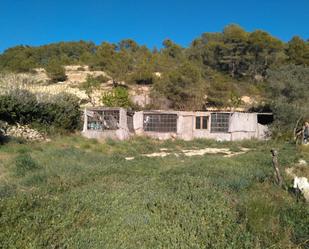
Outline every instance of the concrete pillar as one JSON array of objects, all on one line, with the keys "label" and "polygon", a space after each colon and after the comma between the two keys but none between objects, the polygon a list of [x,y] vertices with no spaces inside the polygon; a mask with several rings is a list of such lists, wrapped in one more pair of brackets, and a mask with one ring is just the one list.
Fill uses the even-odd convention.
[{"label": "concrete pillar", "polygon": [[119,110],[119,128],[122,129],[128,130],[127,119],[127,111],[125,109],[121,108]]},{"label": "concrete pillar", "polygon": [[84,112],[84,118],[83,122],[84,120],[83,127],[83,132],[86,132],[87,130],[88,117],[87,116],[87,110],[85,107]]},{"label": "concrete pillar", "polygon": [[133,127],[135,131],[136,134],[142,134],[143,132],[143,111],[138,111],[140,112],[135,112],[134,116],[133,117]]}]

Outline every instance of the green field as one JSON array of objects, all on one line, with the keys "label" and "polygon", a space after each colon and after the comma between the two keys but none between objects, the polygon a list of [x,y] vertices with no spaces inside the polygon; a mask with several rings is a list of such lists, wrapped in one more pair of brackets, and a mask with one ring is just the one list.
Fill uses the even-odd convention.
[{"label": "green field", "polygon": [[[26,143],[22,141],[12,141],[0,146],[0,248],[123,248],[127,249],[150,248],[309,248],[309,206],[301,200],[297,202],[295,196],[287,189],[292,181],[285,176],[286,190],[274,185],[270,151],[273,147],[277,148],[282,169],[292,166],[301,158],[309,161],[309,149],[296,149],[294,145],[287,143],[248,141],[238,143],[216,142],[208,140],[180,141],[160,141],[143,138],[137,138],[124,142],[108,141],[101,143],[76,136],[67,136],[60,138],[53,138],[51,142],[37,143]],[[182,149],[228,148],[235,153],[243,148],[250,148],[249,152],[228,158],[221,153],[190,157],[183,155]],[[159,152],[163,147],[165,151],[178,153],[166,156],[149,158],[142,154]],[[127,161],[126,157],[135,157]]]}]

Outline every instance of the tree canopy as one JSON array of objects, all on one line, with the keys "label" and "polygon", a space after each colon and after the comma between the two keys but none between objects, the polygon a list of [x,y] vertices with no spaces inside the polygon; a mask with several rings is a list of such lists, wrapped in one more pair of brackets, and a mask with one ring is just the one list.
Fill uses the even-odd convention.
[{"label": "tree canopy", "polygon": [[279,68],[268,71],[269,77],[269,85],[268,92],[271,105],[273,111],[275,115],[278,131],[284,134],[287,131],[292,131],[298,119],[304,121],[309,120],[309,94],[308,96],[309,89],[309,69],[308,67],[292,65],[286,65]]},{"label": "tree canopy", "polygon": [[[169,39],[164,40],[161,49],[155,48],[151,50],[145,46],[139,44],[131,39],[125,39],[117,43],[102,42],[99,46],[91,42],[82,41],[76,42],[61,42],[37,47],[25,46],[17,46],[6,50],[0,56],[0,71],[25,72],[31,72],[34,68],[41,67],[46,68],[53,81],[60,81],[65,79],[65,73],[62,66],[75,64],[88,65],[91,70],[103,70],[111,77],[116,86],[124,82],[132,84],[152,85],[153,91],[167,99],[171,103],[171,107],[178,109],[198,109],[210,105],[222,106],[240,104],[239,96],[243,94],[257,93],[266,96],[269,90],[276,94],[276,89],[265,87],[269,84],[269,79],[273,80],[275,70],[287,70],[286,66],[296,65],[305,68],[309,66],[309,42],[295,36],[288,42],[284,42],[261,29],[250,32],[235,24],[227,25],[221,32],[211,33],[207,32],[192,41],[189,47],[183,47]],[[298,91],[301,83],[287,76],[294,88],[290,91]],[[288,73],[295,72],[288,69]],[[284,77],[280,80],[284,82]]]}]

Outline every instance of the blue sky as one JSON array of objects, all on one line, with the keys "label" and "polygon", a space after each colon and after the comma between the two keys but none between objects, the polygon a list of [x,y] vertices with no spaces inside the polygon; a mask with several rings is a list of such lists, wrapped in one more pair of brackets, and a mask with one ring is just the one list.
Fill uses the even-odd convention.
[{"label": "blue sky", "polygon": [[231,23],[237,23],[249,31],[257,29],[262,29],[287,42],[294,35],[298,35],[305,39],[309,39],[309,0],[216,0],[212,1],[204,0],[158,0],[154,1],[140,0],[131,1],[127,0],[109,1],[103,0],[0,0],[0,52],[9,47],[22,44],[27,45],[40,45],[58,41],[91,40],[98,44],[103,41],[116,42],[129,37],[151,48],[155,46],[160,47],[164,39],[168,38],[184,46],[189,45],[192,40],[204,32],[213,32],[220,31],[227,25]]}]

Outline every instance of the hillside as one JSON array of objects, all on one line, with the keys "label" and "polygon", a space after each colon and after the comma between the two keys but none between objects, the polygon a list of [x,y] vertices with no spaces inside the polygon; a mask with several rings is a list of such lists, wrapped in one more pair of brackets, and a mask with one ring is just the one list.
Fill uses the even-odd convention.
[{"label": "hillside", "polygon": [[[297,151],[293,145],[285,143],[247,141],[239,143],[221,143],[205,140],[197,140],[189,142],[177,141],[159,141],[140,138],[124,142],[108,141],[102,144],[76,136],[67,136],[45,143],[20,144],[13,141],[0,148],[0,240],[3,248],[201,248],[308,248],[309,222],[309,206],[301,201],[297,202],[293,194],[277,186],[273,183],[270,148],[278,147],[281,170],[298,164],[299,158],[309,161],[309,150]],[[208,148],[210,154],[189,156],[181,151],[203,149]],[[291,178],[284,174],[287,187],[291,182]],[[172,154],[162,157],[158,156],[163,152]],[[245,153],[237,153],[243,148],[247,148]],[[308,166],[301,169],[302,175]]]},{"label": "hillside", "polygon": [[[71,66],[64,66],[67,79],[61,82],[50,83],[50,80],[44,68],[37,68],[31,73],[4,73],[0,74],[0,87],[3,92],[8,91],[15,88],[28,90],[35,94],[39,94],[56,95],[60,93],[67,93],[72,94],[79,98],[83,106],[93,105],[90,102],[89,97],[86,93],[85,89],[82,88],[82,84],[87,81],[88,76],[95,78],[101,76],[105,77],[98,87],[91,93],[91,97],[94,101],[94,105],[103,105],[101,100],[102,94],[111,91],[114,86],[112,81],[106,73],[102,71],[90,71],[88,66],[75,65]],[[128,87],[130,96],[133,102],[141,106],[144,106],[149,103],[150,86],[129,85]]]},{"label": "hillside", "polygon": [[118,1],[20,0],[0,1],[0,249],[309,249],[309,0],[290,1],[286,0],[233,1],[125,0]]},{"label": "hillside", "polygon": [[[114,43],[103,42],[99,45],[89,42],[62,42],[35,47],[19,46],[7,49],[0,56],[0,120],[13,123],[20,122],[27,124],[44,124],[44,130],[55,126],[62,127],[61,122],[52,106],[60,104],[59,99],[63,99],[62,93],[66,93],[66,99],[60,108],[64,113],[73,102],[75,107],[106,105],[130,108],[134,110],[145,109],[163,109],[186,110],[229,109],[262,112],[273,112],[275,119],[272,129],[274,137],[292,138],[309,117],[308,97],[309,85],[309,42],[296,36],[288,42],[282,41],[268,33],[260,30],[248,32],[238,25],[233,24],[225,27],[222,32],[204,33],[199,37],[194,39],[189,47],[182,47],[168,39],[163,41],[163,48],[152,50],[129,39]],[[34,101],[39,110],[31,111]],[[25,110],[24,102],[29,104]],[[79,126],[74,121],[74,128]],[[28,119],[34,115],[37,117]]]},{"label": "hillside", "polygon": [[309,62],[309,42],[295,36],[288,42],[282,41],[268,33],[261,30],[248,32],[238,25],[233,24],[225,27],[222,32],[211,33],[207,32],[194,39],[188,47],[182,47],[168,39],[164,40],[162,48],[152,50],[129,39],[114,43],[103,42],[99,45],[89,42],[82,41],[76,42],[62,42],[35,47],[25,46],[19,46],[7,49],[0,56],[0,68],[2,89],[12,89],[17,85],[27,89],[36,94],[38,98],[42,98],[37,93],[43,92],[54,95],[61,92],[71,93],[79,98],[81,107],[89,105],[119,105],[136,110],[143,108],[160,109],[190,110],[223,109],[264,111],[273,112],[275,117],[276,136],[285,136],[287,132],[289,137],[300,118],[302,123],[309,117],[308,100],[308,95],[303,93],[308,92]]},{"label": "hillside", "polygon": [[[72,65],[68,66],[64,66],[65,72],[67,79],[63,81],[53,83],[44,68],[35,68],[32,73],[4,73],[0,74],[0,87],[4,92],[15,88],[28,90],[33,93],[39,95],[41,94],[54,95],[65,92],[77,96],[80,100],[83,107],[85,106],[98,105],[96,106],[105,105],[102,102],[102,96],[104,93],[112,91],[114,87],[113,81],[110,76],[103,71],[90,71],[88,66],[76,65]],[[121,86],[126,87],[128,91],[132,103],[142,108],[152,104],[154,102],[151,97],[151,92],[153,88],[151,85],[147,85],[129,84],[122,81]],[[90,94],[90,99],[87,94],[85,89],[82,88],[83,83],[87,81],[88,77],[97,78],[101,76],[105,77],[99,82],[99,86]],[[236,106],[239,110],[247,109],[256,104],[260,97],[258,96],[248,96],[244,95],[240,97],[241,104]],[[160,78],[161,74],[157,72],[154,77]],[[90,100],[91,98],[93,101],[91,104]],[[230,108],[234,106],[231,105]]]},{"label": "hillside", "polygon": [[[71,87],[71,83],[85,81],[87,73],[96,77],[100,75],[106,76],[116,85],[125,83],[131,87],[133,97],[139,91],[145,90],[148,95],[150,86],[155,100],[154,107],[161,109],[166,108],[194,110],[206,108],[210,106],[221,107],[237,107],[244,104],[245,96],[253,98],[259,104],[264,105],[269,95],[268,81],[272,71],[277,70],[282,71],[283,66],[294,65],[305,67],[309,66],[309,43],[296,36],[286,43],[261,30],[249,32],[237,25],[233,24],[225,27],[222,32],[212,33],[204,33],[199,37],[194,39],[189,47],[182,47],[168,39],[163,42],[163,48],[151,50],[144,45],[140,45],[130,39],[123,40],[115,44],[104,42],[99,45],[89,42],[63,42],[36,47],[20,46],[9,48],[0,55],[0,71],[5,72],[24,73],[31,72],[39,75],[33,77],[42,83],[47,79],[43,69],[37,70],[37,68],[44,68],[52,83],[63,82]],[[136,102],[140,102],[142,97],[137,97]]]}]

